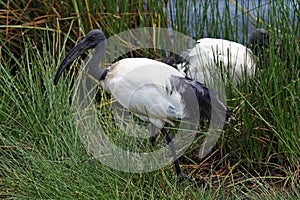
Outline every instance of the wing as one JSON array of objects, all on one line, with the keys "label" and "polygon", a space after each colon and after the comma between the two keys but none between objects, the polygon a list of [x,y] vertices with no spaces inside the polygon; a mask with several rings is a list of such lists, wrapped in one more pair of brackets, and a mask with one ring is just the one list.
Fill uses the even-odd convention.
[{"label": "wing", "polygon": [[178,92],[170,92],[171,87],[169,77],[173,76],[184,77],[184,76],[171,66],[154,60],[143,58],[131,58],[121,60],[110,68],[102,85],[108,90],[109,90],[119,103],[124,107],[139,115],[145,116],[151,119],[158,119],[164,121],[168,121],[168,119],[182,118],[183,114],[183,110],[181,108],[181,98]]}]

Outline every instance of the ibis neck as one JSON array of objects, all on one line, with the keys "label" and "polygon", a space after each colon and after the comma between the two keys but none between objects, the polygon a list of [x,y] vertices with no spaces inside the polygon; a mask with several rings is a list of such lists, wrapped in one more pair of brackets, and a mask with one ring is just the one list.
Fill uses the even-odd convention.
[{"label": "ibis neck", "polygon": [[105,41],[101,43],[96,47],[92,57],[87,65],[87,70],[89,75],[90,75],[97,80],[104,79],[106,74],[106,69],[104,69],[100,67],[100,63],[104,55],[107,45],[107,41]]}]

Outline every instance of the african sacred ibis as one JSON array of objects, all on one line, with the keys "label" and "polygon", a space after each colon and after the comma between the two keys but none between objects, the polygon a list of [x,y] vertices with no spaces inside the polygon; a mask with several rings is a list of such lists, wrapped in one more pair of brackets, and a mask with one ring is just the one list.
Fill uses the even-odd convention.
[{"label": "african sacred ibis", "polygon": [[174,119],[190,119],[199,123],[201,119],[206,118],[213,121],[224,122],[229,119],[229,110],[224,103],[219,100],[218,96],[204,85],[186,77],[172,67],[164,63],[146,58],[129,58],[123,59],[113,64],[105,69],[100,68],[99,65],[107,45],[107,41],[104,33],[100,30],[92,30],[87,34],[85,38],[74,47],[66,56],[62,62],[55,76],[54,83],[56,85],[64,69],[68,66],[79,56],[90,49],[95,48],[95,52],[100,52],[100,54],[91,58],[87,65],[92,76],[100,81],[103,88],[112,94],[121,105],[131,111],[143,120],[148,120],[160,129],[166,139],[172,153],[177,176],[182,174],[178,161],[173,141],[164,127],[164,123]]},{"label": "african sacred ibis", "polygon": [[257,59],[262,60],[265,56],[263,48],[269,48],[269,33],[265,30],[260,28],[255,30],[250,36],[249,40],[250,44],[250,48],[238,43],[224,39],[210,38],[203,38],[198,40],[194,48],[184,51],[180,56],[186,60],[187,60],[188,64],[184,63],[176,64],[180,71],[185,71],[189,77],[199,82],[209,85],[219,83],[223,84],[223,81],[229,79],[234,85],[238,85],[246,76],[249,78],[253,77],[255,73],[257,65]]}]

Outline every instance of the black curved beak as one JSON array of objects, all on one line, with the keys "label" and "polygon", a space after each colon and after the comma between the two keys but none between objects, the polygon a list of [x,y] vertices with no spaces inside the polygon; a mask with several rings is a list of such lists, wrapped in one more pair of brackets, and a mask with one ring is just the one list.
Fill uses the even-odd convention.
[{"label": "black curved beak", "polygon": [[80,42],[69,52],[60,65],[59,69],[58,69],[54,79],[54,85],[58,85],[57,84],[61,75],[65,68],[69,67],[75,59],[87,51],[90,47],[88,41],[85,39],[84,39]]}]

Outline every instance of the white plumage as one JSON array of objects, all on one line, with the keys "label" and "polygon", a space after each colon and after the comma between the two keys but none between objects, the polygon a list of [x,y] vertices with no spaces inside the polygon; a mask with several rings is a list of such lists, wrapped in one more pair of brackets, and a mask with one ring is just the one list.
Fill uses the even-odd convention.
[{"label": "white plumage", "polygon": [[[244,80],[245,76],[251,77],[255,74],[256,66],[256,62],[255,57],[250,49],[238,43],[231,41],[222,39],[210,38],[204,38],[198,40],[194,48],[188,50],[182,53],[182,57],[188,61],[187,70],[187,75],[196,80],[200,82],[205,83],[209,85],[214,84],[218,81],[227,83],[227,79],[233,82],[234,85],[237,85],[242,80]],[[184,65],[180,64],[178,66],[182,72]]]},{"label": "white plumage", "polygon": [[137,114],[149,117],[149,120],[159,128],[162,128],[163,123],[171,119],[184,118],[184,111],[182,107],[182,96],[176,91],[169,95],[166,95],[167,88],[171,90],[170,76],[185,77],[175,69],[168,65],[157,61],[145,58],[126,58],[128,59],[123,59],[115,63],[111,66],[107,68],[108,71],[105,79],[101,83],[104,89],[110,92],[122,106]]}]

